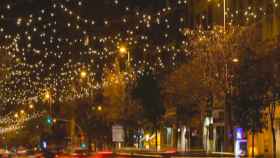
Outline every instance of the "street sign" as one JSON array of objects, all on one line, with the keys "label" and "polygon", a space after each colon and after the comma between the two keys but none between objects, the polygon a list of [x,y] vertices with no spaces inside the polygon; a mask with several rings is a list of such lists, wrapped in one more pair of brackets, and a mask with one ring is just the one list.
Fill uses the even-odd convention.
[{"label": "street sign", "polygon": [[112,138],[113,140],[111,141],[116,142],[124,142],[124,130],[122,126],[118,125],[114,125],[113,127],[112,125]]}]

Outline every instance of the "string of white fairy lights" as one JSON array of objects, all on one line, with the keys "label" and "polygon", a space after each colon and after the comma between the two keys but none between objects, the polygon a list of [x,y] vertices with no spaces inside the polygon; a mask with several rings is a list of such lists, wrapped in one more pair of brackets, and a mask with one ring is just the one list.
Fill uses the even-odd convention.
[{"label": "string of white fairy lights", "polygon": [[0,135],[3,134],[8,134],[6,133],[17,131],[25,127],[25,124],[30,121],[37,119],[43,116],[44,116],[45,113],[43,112],[35,112],[31,114],[25,113],[23,113],[22,111],[18,113],[10,113],[5,116],[1,118],[0,119]]}]

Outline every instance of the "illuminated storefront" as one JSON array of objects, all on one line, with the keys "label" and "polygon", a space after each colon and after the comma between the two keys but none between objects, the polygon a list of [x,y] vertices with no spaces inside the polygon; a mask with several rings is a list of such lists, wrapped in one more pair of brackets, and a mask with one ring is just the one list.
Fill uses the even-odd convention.
[{"label": "illuminated storefront", "polygon": [[244,128],[236,128],[235,131],[235,155],[238,156],[243,156],[247,154],[247,142],[246,135],[243,129]]},{"label": "illuminated storefront", "polygon": [[[263,119],[266,120],[268,126],[266,128],[265,127],[261,133],[256,133],[254,137],[254,155],[258,155],[266,157],[272,157],[273,151],[273,144],[272,140],[273,140],[272,136],[270,120],[268,117]],[[278,142],[280,142],[280,108],[279,105],[276,109],[274,124],[276,141],[276,150],[277,158],[280,157],[280,146]],[[252,136],[249,132],[247,138],[248,150],[248,154],[249,156],[252,155],[252,150],[253,152],[252,145]]]}]

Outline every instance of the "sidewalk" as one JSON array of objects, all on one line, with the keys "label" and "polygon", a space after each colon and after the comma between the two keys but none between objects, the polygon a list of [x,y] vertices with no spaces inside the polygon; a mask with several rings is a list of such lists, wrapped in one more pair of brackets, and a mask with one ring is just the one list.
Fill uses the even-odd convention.
[{"label": "sidewalk", "polygon": [[123,149],[125,148],[122,149],[117,151],[116,154],[116,155],[123,156],[128,156],[145,157],[152,157],[152,158],[167,157],[165,156],[169,157],[176,154],[176,150],[169,149],[171,150],[157,151],[144,149],[128,148]]},{"label": "sidewalk", "polygon": [[233,153],[207,153],[203,151],[199,150],[196,150],[188,152],[178,152],[170,150],[164,151],[158,151],[158,152],[146,150],[135,150],[131,149],[127,150],[123,149],[115,153],[120,156],[128,156],[147,157],[157,158],[164,157],[178,158],[197,157],[209,157],[218,158],[216,157],[230,158],[235,157]]},{"label": "sidewalk", "polygon": [[201,151],[200,152],[198,151],[193,151],[189,152],[182,152],[184,153],[180,152],[176,153],[177,154],[171,157],[176,158],[192,157],[209,157],[218,158],[216,157],[231,158],[236,156],[232,153],[209,153]]}]

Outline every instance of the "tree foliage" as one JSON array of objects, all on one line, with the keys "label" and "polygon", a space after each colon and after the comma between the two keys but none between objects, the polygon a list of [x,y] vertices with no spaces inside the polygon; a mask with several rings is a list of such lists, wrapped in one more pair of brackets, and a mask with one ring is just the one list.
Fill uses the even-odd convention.
[{"label": "tree foliage", "polygon": [[155,76],[148,72],[147,71],[144,75],[139,78],[134,89],[133,90],[133,96],[139,101],[143,108],[143,117],[144,117],[146,121],[151,122],[154,126],[158,126],[160,123],[163,116],[165,112],[165,108],[164,108],[160,92],[161,91],[159,82],[157,78]]},{"label": "tree foliage", "polygon": [[162,119],[165,113],[165,108],[163,104],[160,92],[161,92],[160,83],[158,78],[150,72],[146,70],[144,74],[138,78],[136,85],[134,88],[132,92],[135,99],[137,99],[142,106],[143,111],[142,115],[144,120],[148,122],[146,124],[151,125],[151,127],[155,133],[156,150],[158,150],[158,129],[162,122]]},{"label": "tree foliage", "polygon": [[167,76],[167,78],[162,84],[162,93],[165,106],[168,111],[172,112],[172,108],[176,113],[176,120],[180,121],[179,124],[186,125],[186,124],[190,125],[192,118],[201,112],[202,110],[205,99],[208,90],[205,83],[203,79],[203,74],[201,71],[201,66],[197,65],[191,61],[190,63],[183,65],[175,71]]},{"label": "tree foliage", "polygon": [[240,126],[252,132],[253,133],[260,132],[264,126],[263,117],[263,111],[265,103],[265,93],[267,89],[266,75],[265,71],[261,72],[261,66],[258,58],[253,52],[248,49],[244,54],[242,58],[234,80],[234,84],[236,88],[235,92],[234,101],[235,120],[237,121]]}]

